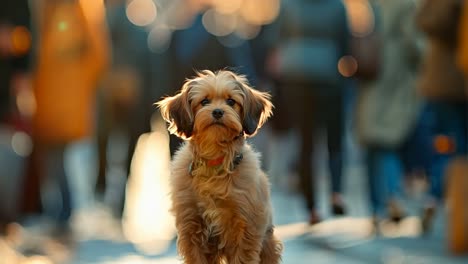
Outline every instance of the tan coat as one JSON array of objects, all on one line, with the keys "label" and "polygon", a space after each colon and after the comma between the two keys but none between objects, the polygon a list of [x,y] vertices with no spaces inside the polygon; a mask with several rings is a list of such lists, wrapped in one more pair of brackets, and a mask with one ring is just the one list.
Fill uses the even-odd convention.
[{"label": "tan coat", "polygon": [[[458,34],[458,42],[457,59],[458,63],[462,70],[465,76],[465,79],[468,79],[468,3],[467,1],[463,2],[465,3],[463,7],[459,25]],[[467,89],[467,93],[468,95],[468,91]]]},{"label": "tan coat", "polygon": [[423,5],[418,14],[417,18],[417,22],[422,31],[428,36],[429,43],[427,52],[424,58],[418,85],[419,91],[426,97],[432,100],[457,101],[464,100],[465,96],[464,87],[464,79],[461,71],[456,62],[456,43],[457,33],[460,11],[460,1],[456,0],[425,0]]},{"label": "tan coat", "polygon": [[50,143],[65,143],[88,136],[93,129],[94,104],[97,85],[107,65],[108,57],[108,42],[103,20],[104,13],[90,12],[97,10],[95,6],[90,8],[82,3],[99,3],[99,1],[43,1],[41,5],[37,6],[40,16],[37,17],[39,26],[38,31],[40,35],[37,58],[37,63],[33,81],[37,107],[33,122],[35,135],[39,141]]}]

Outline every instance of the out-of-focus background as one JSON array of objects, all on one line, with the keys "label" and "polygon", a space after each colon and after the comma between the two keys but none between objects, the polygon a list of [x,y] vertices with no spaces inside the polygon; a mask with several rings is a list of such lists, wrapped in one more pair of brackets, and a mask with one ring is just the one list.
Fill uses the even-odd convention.
[{"label": "out-of-focus background", "polygon": [[182,141],[168,133],[154,102],[177,92],[186,78],[193,76],[195,70],[226,68],[245,75],[256,89],[270,92],[275,105],[274,116],[250,142],[262,155],[262,166],[271,179],[276,231],[285,244],[283,264],[317,263],[468,263],[468,128],[468,2],[464,0],[31,0],[3,0],[0,5],[0,264],[99,263],[181,263],[175,247],[176,235],[168,197],[171,156]]}]

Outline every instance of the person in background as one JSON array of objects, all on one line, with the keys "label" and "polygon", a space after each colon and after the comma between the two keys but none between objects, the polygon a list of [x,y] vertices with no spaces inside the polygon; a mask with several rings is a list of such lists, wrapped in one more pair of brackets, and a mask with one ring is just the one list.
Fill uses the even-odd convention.
[{"label": "person in background", "polygon": [[467,109],[466,82],[461,69],[457,63],[457,48],[460,17],[462,6],[467,1],[450,0],[444,1],[424,0],[416,18],[418,27],[424,32],[428,39],[428,48],[425,54],[418,82],[419,92],[427,99],[431,122],[430,129],[431,160],[429,172],[430,191],[422,215],[422,227],[424,232],[428,232],[432,225],[433,216],[438,205],[443,202],[444,190],[444,176],[448,164],[456,156],[467,154]]},{"label": "person in background", "polygon": [[[16,98],[18,94],[24,94],[30,91],[29,83],[30,75],[30,61],[31,49],[30,10],[27,0],[20,0],[18,1],[6,1],[1,4],[0,13],[0,129],[4,126],[12,127],[15,130],[22,130],[27,129],[28,121],[24,119],[28,117],[21,113],[16,104]],[[8,167],[13,164],[6,164],[7,160],[0,160],[2,168],[2,173],[0,173],[0,236],[5,230],[5,225],[12,221],[17,220],[20,210],[21,191],[23,181],[21,173],[14,173],[15,169]],[[3,151],[3,142],[0,142],[0,151]]]},{"label": "person in background", "polygon": [[[402,197],[402,176],[411,170],[405,154],[419,137],[416,133],[421,130],[418,126],[423,107],[423,100],[416,92],[416,80],[423,44],[413,21],[417,7],[414,0],[398,0],[396,1],[380,1],[379,4],[373,3],[379,14],[376,25],[380,40],[379,56],[381,57],[378,74],[374,80],[360,82],[359,95],[356,112],[357,116],[356,133],[359,141],[366,151],[366,159],[369,188],[369,197],[375,224],[385,210],[390,219],[397,221],[404,217],[405,213],[400,201]],[[418,148],[422,150],[424,145],[420,144]],[[420,151],[424,154],[428,152]]]},{"label": "person in background", "polygon": [[[104,76],[98,96],[97,140],[98,156],[98,173],[96,187],[96,194],[103,199],[105,204],[111,208],[115,216],[121,218],[125,197],[125,184],[130,171],[131,162],[137,141],[140,135],[150,131],[151,115],[155,109],[153,104],[162,94],[161,87],[156,87],[152,81],[152,75],[158,75],[151,64],[152,57],[147,42],[147,32],[142,28],[132,24],[127,18],[125,1],[115,0],[107,2],[107,22],[109,29],[112,48],[111,54],[112,60],[108,73]],[[157,90],[152,95],[150,90]],[[117,145],[123,145],[123,149]]]},{"label": "person in background", "polygon": [[327,137],[328,159],[328,166],[331,177],[331,192],[330,203],[333,215],[342,215],[346,213],[342,196],[343,143],[344,127],[344,104],[343,100],[345,81],[338,71],[338,61],[344,56],[349,54],[349,34],[346,10],[342,2],[337,0],[297,0],[284,2],[277,23],[277,45],[271,48],[266,67],[276,84],[276,94],[282,102],[277,108],[279,115],[288,113],[287,119],[291,120],[291,126],[297,128],[299,135],[299,151],[296,164],[300,180],[300,185],[309,215],[308,223],[313,224],[322,221],[317,208],[315,187],[317,182],[315,170],[311,166],[312,159],[316,152],[314,147],[319,131],[323,129]]},{"label": "person in background", "polygon": [[97,86],[106,69],[109,58],[109,51],[106,27],[104,20],[104,9],[102,1],[54,0],[34,1],[34,9],[36,13],[35,23],[38,27],[38,41],[37,54],[34,67],[33,87],[37,106],[33,121],[33,136],[36,143],[35,150],[38,154],[36,162],[42,165],[40,188],[44,214],[53,221],[60,236],[69,232],[69,220],[72,214],[73,204],[70,185],[70,177],[65,173],[64,158],[65,150],[69,145],[82,139],[91,137],[94,124],[94,108]]}]

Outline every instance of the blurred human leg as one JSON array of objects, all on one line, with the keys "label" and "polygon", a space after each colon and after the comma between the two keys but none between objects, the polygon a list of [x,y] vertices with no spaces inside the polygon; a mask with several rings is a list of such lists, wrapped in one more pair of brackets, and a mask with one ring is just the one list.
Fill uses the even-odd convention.
[{"label": "blurred human leg", "polygon": [[376,216],[381,214],[383,210],[384,206],[384,193],[385,188],[384,181],[382,177],[380,177],[379,170],[379,161],[380,155],[378,149],[371,147],[367,149],[366,158],[368,185],[369,198],[371,210],[372,215]]},{"label": "blurred human leg", "polygon": [[342,195],[342,181],[343,159],[343,150],[344,122],[343,113],[344,115],[344,104],[342,96],[326,96],[318,101],[325,102],[322,109],[324,110],[322,114],[326,116],[327,143],[329,156],[328,160],[329,162],[329,169],[331,178],[332,198],[331,196],[332,211],[334,215],[341,215],[345,214],[345,210],[341,195]]},{"label": "blurred human leg", "polygon": [[306,204],[307,209],[311,214],[310,223],[313,224],[319,221],[316,207],[315,190],[315,176],[313,170],[311,166],[311,158],[313,155],[314,141],[312,136],[313,130],[311,124],[310,126],[310,122],[302,122],[299,129],[300,137],[301,145],[300,143],[299,160],[299,174],[302,191]]},{"label": "blurred human leg", "polygon": [[452,103],[432,102],[430,106],[433,117],[432,142],[433,149],[432,154],[432,160],[429,171],[430,187],[428,200],[425,205],[422,216],[422,224],[423,232],[428,232],[432,225],[432,221],[437,205],[442,202],[444,194],[445,184],[445,175],[447,167],[454,157],[467,154],[467,103]]},{"label": "blurred human leg", "polygon": [[300,187],[305,201],[306,207],[310,215],[309,222],[310,224],[314,224],[320,221],[316,206],[315,191],[315,178],[314,171],[312,168],[312,159],[314,151],[314,134],[317,123],[317,106],[316,98],[310,87],[305,86],[305,87],[298,86],[296,87],[285,87],[286,97],[289,102],[288,104],[291,108],[291,117],[294,121],[294,126],[297,127],[299,136],[299,155],[297,161],[298,171],[300,182]]},{"label": "blurred human leg", "polygon": [[65,145],[56,145],[52,146],[48,146],[44,147],[44,180],[41,185],[41,194],[43,202],[44,214],[60,225],[66,225],[71,215],[72,206],[71,203],[71,198],[68,181],[65,172],[64,159]]},{"label": "blurred human leg", "polygon": [[107,151],[112,124],[112,120],[109,116],[111,111],[109,102],[101,89],[98,94],[97,108],[96,137],[96,143],[98,163],[98,167],[95,190],[96,194],[99,199],[104,195],[106,188],[106,176],[108,163],[107,158]]},{"label": "blurred human leg", "polygon": [[94,188],[96,184],[97,168],[97,154],[94,140],[87,138],[70,144],[69,145],[66,150],[65,159],[65,171],[71,190],[74,211],[88,210],[94,207],[95,197]]},{"label": "blurred human leg", "polygon": [[467,104],[465,103],[454,104],[442,103],[432,103],[434,118],[433,141],[442,140],[444,138],[448,139],[448,144],[447,149],[439,145],[444,142],[433,142],[434,149],[433,153],[433,157],[430,170],[430,177],[431,185],[430,194],[434,200],[440,201],[443,197],[444,179],[445,170],[449,162],[454,156],[466,154],[467,134],[467,126],[466,122],[467,118]]},{"label": "blurred human leg", "polygon": [[387,205],[387,209],[388,217],[393,221],[398,222],[403,218],[405,214],[401,204],[402,192],[402,177],[404,173],[402,162],[401,158],[398,151],[392,150],[387,150],[382,152],[382,155],[380,161],[381,164],[379,166],[381,171],[379,173],[382,177],[384,179],[386,188],[385,197]]},{"label": "blurred human leg", "polygon": [[376,217],[381,217],[386,207],[388,206],[389,217],[393,220],[400,220],[403,216],[403,212],[398,202],[401,196],[401,180],[402,170],[401,161],[396,151],[372,147],[367,150],[367,168],[369,188],[369,197],[372,214]]}]

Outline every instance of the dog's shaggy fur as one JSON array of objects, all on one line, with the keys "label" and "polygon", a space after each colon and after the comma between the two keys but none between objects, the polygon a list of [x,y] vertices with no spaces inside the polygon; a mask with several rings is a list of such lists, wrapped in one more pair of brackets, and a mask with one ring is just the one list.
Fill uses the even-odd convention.
[{"label": "dog's shaggy fur", "polygon": [[274,235],[272,220],[272,209],[270,201],[269,181],[260,167],[259,155],[245,141],[246,137],[254,135],[272,113],[272,106],[269,95],[251,88],[244,77],[226,70],[216,72],[204,71],[186,82],[178,94],[158,102],[163,117],[169,124],[169,131],[187,140],[176,153],[172,162],[171,193],[178,235],[178,251],[187,264],[205,264],[218,263],[241,264],[250,263],[275,264],[281,261],[282,244]]}]

